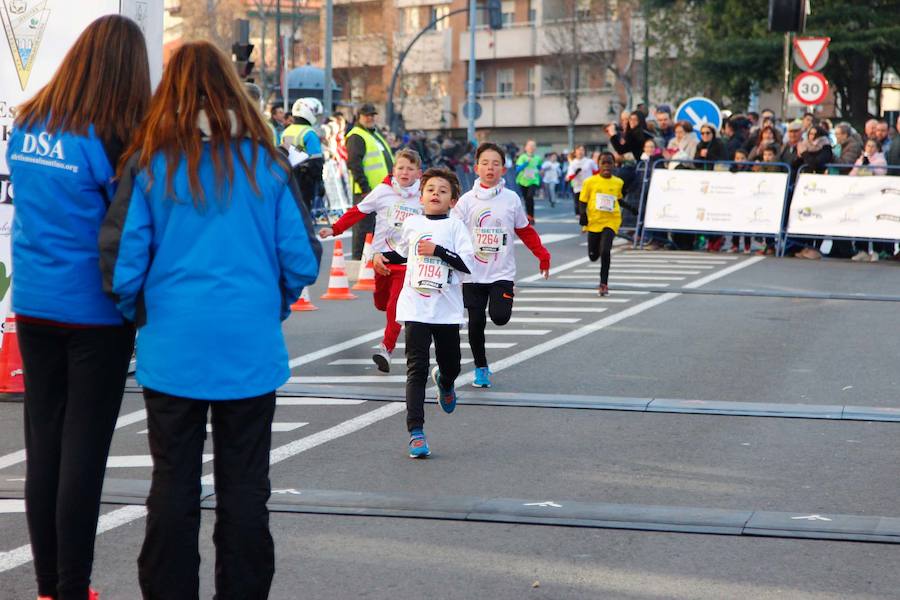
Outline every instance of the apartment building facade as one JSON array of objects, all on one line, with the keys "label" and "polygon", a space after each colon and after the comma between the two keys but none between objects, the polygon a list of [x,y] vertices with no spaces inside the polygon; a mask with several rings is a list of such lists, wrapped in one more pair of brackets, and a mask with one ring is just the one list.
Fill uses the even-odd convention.
[{"label": "apartment building facade", "polygon": [[[578,108],[575,120],[576,139],[600,136],[601,124],[613,120],[621,109],[637,103],[642,83],[643,21],[635,11],[636,1],[624,0],[502,0],[503,29],[488,29],[485,2],[480,0],[475,25],[476,87],[481,113],[475,124],[482,136],[517,142],[535,136],[543,144],[565,144],[571,109]],[[434,19],[446,17],[418,39],[406,58],[393,97],[406,129],[463,131],[467,124],[464,114],[469,53],[468,0],[335,0],[333,62],[335,78],[343,87],[345,101],[353,105],[368,101],[384,107],[394,66],[410,40]]]}]

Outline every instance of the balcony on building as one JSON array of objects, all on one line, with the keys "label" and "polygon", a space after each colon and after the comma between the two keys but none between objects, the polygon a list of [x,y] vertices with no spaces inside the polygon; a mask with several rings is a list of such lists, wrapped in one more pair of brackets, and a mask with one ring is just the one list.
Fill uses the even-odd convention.
[{"label": "balcony on building", "polygon": [[349,37],[334,38],[332,52],[333,69],[349,68],[383,66],[387,64],[388,48],[383,34],[366,34]]},{"label": "balcony on building", "polygon": [[[539,57],[571,51],[569,39],[570,21],[563,19],[505,25],[502,29],[492,30],[480,24],[476,29],[475,50],[476,60],[486,60]],[[581,21],[582,32],[587,25],[595,34],[580,39],[578,50],[583,53],[614,52],[619,49],[620,31],[621,26],[620,22],[596,18],[588,18]],[[468,60],[470,43],[468,30],[460,32],[459,45],[460,60]]]}]

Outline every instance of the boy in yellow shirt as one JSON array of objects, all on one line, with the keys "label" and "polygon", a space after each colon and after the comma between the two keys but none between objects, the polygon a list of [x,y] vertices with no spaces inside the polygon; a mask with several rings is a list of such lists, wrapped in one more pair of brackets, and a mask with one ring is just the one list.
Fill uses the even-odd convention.
[{"label": "boy in yellow shirt", "polygon": [[623,180],[612,175],[615,160],[611,153],[605,152],[600,156],[598,173],[588,178],[584,183],[579,197],[580,223],[588,233],[588,251],[589,259],[594,262],[601,258],[600,284],[598,290],[599,296],[607,296],[612,243],[621,224],[622,218],[619,201],[622,197]]}]

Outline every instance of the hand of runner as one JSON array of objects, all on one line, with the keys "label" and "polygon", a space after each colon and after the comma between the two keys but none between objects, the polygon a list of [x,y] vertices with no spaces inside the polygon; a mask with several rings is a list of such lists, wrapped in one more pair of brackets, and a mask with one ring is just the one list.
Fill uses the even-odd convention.
[{"label": "hand of runner", "polygon": [[380,253],[378,253],[373,256],[373,267],[376,273],[381,274],[379,275],[387,276],[391,274],[390,269],[386,265],[389,261]]},{"label": "hand of runner", "polygon": [[420,256],[433,256],[436,248],[436,245],[432,242],[425,240],[418,241],[417,252]]},{"label": "hand of runner", "polygon": [[318,236],[323,239],[334,236],[334,230],[330,227],[325,227],[321,229],[320,229],[318,233]]}]

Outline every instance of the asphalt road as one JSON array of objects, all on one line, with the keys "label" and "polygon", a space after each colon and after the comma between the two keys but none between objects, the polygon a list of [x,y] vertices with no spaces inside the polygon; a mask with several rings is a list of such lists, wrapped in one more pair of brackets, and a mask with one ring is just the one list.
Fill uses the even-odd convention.
[{"label": "asphalt road", "polygon": [[[495,385],[489,394],[466,384],[473,364],[463,364],[462,403],[452,416],[428,405],[426,428],[435,455],[425,462],[406,459],[406,433],[400,397],[405,371],[401,349],[390,375],[379,374],[369,362],[383,322],[366,292],[349,302],[320,301],[328,271],[311,291],[319,311],[295,314],[285,325],[294,378],[279,401],[273,438],[273,525],[278,563],[271,598],[616,598],[897,598],[900,585],[897,563],[900,542],[897,465],[900,458],[898,376],[896,367],[897,301],[825,300],[814,294],[900,295],[898,263],[869,264],[616,249],[608,299],[589,293],[598,277],[567,207],[539,211],[538,227],[554,256],[552,284],[572,287],[549,289],[536,280],[537,262],[518,246],[520,279],[513,322],[487,335]],[[110,503],[104,505],[93,579],[106,600],[138,598],[135,563],[145,525],[139,495],[151,475],[140,395],[134,387],[125,397],[109,463]],[[33,598],[33,576],[19,490],[24,471],[20,405],[0,404],[0,499],[0,570],[0,598]],[[821,414],[812,419],[607,409],[613,402],[646,406],[641,399],[703,401],[725,407],[814,405]],[[202,597],[212,597],[212,511],[204,510]],[[847,407],[875,407],[887,420],[840,420]],[[794,298],[685,293],[736,289],[795,294]],[[735,518],[746,526],[709,528]],[[782,524],[751,528],[759,519]],[[545,404],[531,407],[526,400],[541,397]],[[485,405],[502,396],[503,406]],[[138,490],[130,501],[122,490]]]}]

